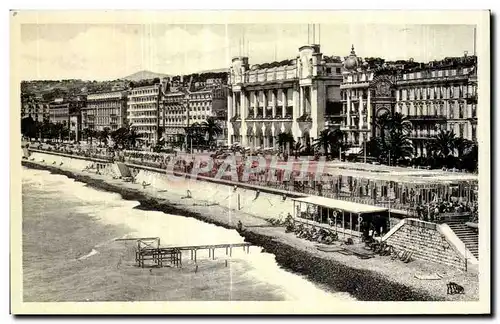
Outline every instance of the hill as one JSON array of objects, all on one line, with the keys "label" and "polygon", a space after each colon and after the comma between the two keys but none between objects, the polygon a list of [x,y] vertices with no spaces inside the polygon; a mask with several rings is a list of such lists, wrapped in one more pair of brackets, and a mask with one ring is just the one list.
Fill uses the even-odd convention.
[{"label": "hill", "polygon": [[123,80],[134,81],[149,80],[149,79],[169,77],[170,75],[159,73],[152,72],[150,71],[144,70],[135,73],[131,75],[124,77]]}]

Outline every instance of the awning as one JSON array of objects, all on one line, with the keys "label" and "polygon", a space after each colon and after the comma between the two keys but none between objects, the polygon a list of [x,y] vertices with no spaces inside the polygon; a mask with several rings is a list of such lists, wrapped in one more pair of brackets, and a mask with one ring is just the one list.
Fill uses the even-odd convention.
[{"label": "awning", "polygon": [[369,205],[355,203],[347,201],[333,199],[324,197],[314,196],[308,196],[310,197],[292,199],[292,200],[333,209],[338,209],[342,210],[346,212],[364,214],[372,213],[385,212],[389,209],[381,207]]}]

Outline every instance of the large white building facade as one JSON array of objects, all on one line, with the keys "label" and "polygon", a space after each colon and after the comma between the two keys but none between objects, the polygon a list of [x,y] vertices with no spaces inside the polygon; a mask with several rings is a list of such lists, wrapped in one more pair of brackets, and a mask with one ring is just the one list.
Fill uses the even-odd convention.
[{"label": "large white building facade", "polygon": [[124,126],[126,121],[127,99],[127,90],[117,90],[115,91],[110,91],[94,93],[87,95],[87,105],[82,111],[81,119],[84,130],[86,128],[101,131],[108,127],[112,131],[116,130]]},{"label": "large white building facade", "polygon": [[477,56],[454,57],[427,63],[417,63],[412,60],[389,62],[376,58],[363,59],[357,57],[353,47],[350,55],[344,59],[343,81],[341,87],[342,107],[342,121],[341,128],[346,134],[345,140],[353,147],[361,148],[365,142],[378,135],[377,117],[387,113],[400,112],[412,125],[409,137],[413,144],[415,156],[427,155],[426,144],[430,138],[438,133],[440,129],[453,130],[456,136],[477,142]]},{"label": "large white building facade", "polygon": [[162,92],[160,104],[160,125],[163,130],[163,136],[166,142],[173,142],[177,141],[185,135],[187,127],[196,124],[203,125],[209,118],[213,118],[218,121],[222,131],[221,138],[223,138],[226,131],[227,109],[227,87],[223,85],[221,79],[209,79],[203,82],[190,82],[186,84],[173,82],[167,78],[162,81]]},{"label": "large white building facade", "polygon": [[324,56],[320,51],[320,45],[307,45],[299,48],[299,54],[296,59],[250,66],[247,57],[239,57],[233,58],[228,81],[229,86],[228,101],[228,145],[238,142],[245,147],[277,147],[277,138],[280,133],[291,133],[295,140],[307,146],[318,136],[325,126],[325,111],[329,102],[340,102],[340,84],[342,80],[341,70],[342,66],[340,58]]},{"label": "large white building facade", "polygon": [[127,108],[127,118],[128,122],[138,135],[143,142],[147,144],[154,145],[159,140],[159,121],[160,83],[130,89],[128,93]]}]

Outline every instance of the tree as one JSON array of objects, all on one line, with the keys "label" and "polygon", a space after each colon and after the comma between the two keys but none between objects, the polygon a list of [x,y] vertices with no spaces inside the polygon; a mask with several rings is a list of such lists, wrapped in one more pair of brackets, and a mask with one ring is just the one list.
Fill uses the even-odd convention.
[{"label": "tree", "polygon": [[331,133],[330,129],[325,129],[320,132],[319,136],[315,139],[313,143],[313,147],[317,150],[323,149],[325,156],[328,155],[331,138]]},{"label": "tree", "polygon": [[393,113],[395,114],[388,115],[387,123],[390,130],[390,132],[396,132],[401,133],[408,134],[413,128],[412,124],[409,121],[407,117],[398,112]]},{"label": "tree", "polygon": [[428,147],[434,155],[443,159],[447,158],[449,155],[453,154],[455,148],[454,146],[456,142],[456,137],[453,131],[450,131],[441,129],[439,133],[431,138]]},{"label": "tree", "polygon": [[217,138],[222,132],[222,129],[216,119],[212,117],[209,117],[208,119],[201,124],[201,126],[208,134],[208,144],[212,144],[213,140]]},{"label": "tree", "polygon": [[128,147],[135,147],[138,139],[140,138],[140,134],[136,133],[135,129],[131,127],[133,125],[130,125],[129,133],[128,134],[127,141]]},{"label": "tree", "polygon": [[463,156],[462,163],[462,167],[472,172],[477,172],[478,168],[478,147],[477,143],[473,142],[471,144],[466,151]]},{"label": "tree", "polygon": [[115,148],[127,146],[129,133],[129,129],[125,127],[120,127],[120,128],[114,131],[110,134],[113,141],[115,145]]},{"label": "tree", "polygon": [[304,148],[303,144],[299,142],[296,142],[292,144],[292,150],[294,154],[295,158],[298,158],[299,153],[304,149]]},{"label": "tree", "polygon": [[458,136],[454,141],[453,144],[454,149],[457,153],[458,158],[461,159],[466,151],[474,144],[471,141]]},{"label": "tree", "polygon": [[106,147],[108,145],[108,141],[110,136],[110,129],[107,127],[106,127],[100,132],[99,133],[99,139],[100,143],[102,141]]},{"label": "tree", "polygon": [[292,146],[295,141],[292,134],[288,132],[289,133],[280,133],[278,136],[278,145],[281,151],[283,152],[287,147],[287,144],[289,148]]},{"label": "tree", "polygon": [[[373,157],[377,159],[380,163],[382,160],[383,150],[384,144],[380,138],[373,138],[366,142],[366,143],[363,147],[360,153],[361,154]],[[366,153],[365,151],[366,148]]]},{"label": "tree", "polygon": [[31,116],[30,116],[23,118],[21,121],[21,132],[23,136],[30,138],[36,137],[36,126],[35,122]]},{"label": "tree", "polygon": [[393,164],[395,162],[397,163],[403,160],[412,156],[413,152],[413,146],[407,135],[403,133],[397,132],[390,132],[389,137],[386,139],[385,146],[382,151],[386,158],[389,165]]}]

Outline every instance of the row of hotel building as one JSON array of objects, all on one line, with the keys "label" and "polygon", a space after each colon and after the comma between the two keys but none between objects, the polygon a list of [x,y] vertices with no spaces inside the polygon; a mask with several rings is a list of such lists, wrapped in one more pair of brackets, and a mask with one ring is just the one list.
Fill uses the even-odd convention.
[{"label": "row of hotel building", "polygon": [[[186,126],[213,116],[225,121],[222,125],[225,130],[225,142],[229,145],[237,142],[246,147],[277,147],[277,136],[281,133],[291,133],[295,140],[310,145],[326,127],[338,127],[344,132],[346,140],[354,150],[361,148],[365,142],[378,135],[377,117],[388,112],[399,112],[406,116],[413,126],[409,135],[414,145],[416,155],[426,155],[425,141],[443,129],[453,130],[457,136],[476,141],[477,131],[477,57],[466,55],[425,63],[418,63],[411,60],[388,62],[379,59],[357,57],[353,46],[349,55],[344,57],[322,55],[319,44],[301,46],[295,58],[278,62],[249,65],[249,57],[236,57],[232,60],[226,82],[211,80],[201,90],[190,92],[166,79],[159,84],[125,90],[88,95],[80,110],[81,128],[100,129],[107,127],[114,129],[120,128],[127,119],[146,140],[153,143],[163,136],[168,139],[183,133]],[[73,100],[66,103],[64,113],[60,107],[61,103],[50,103],[48,108],[50,121],[57,122],[71,119],[71,107],[79,106],[78,101]]]},{"label": "row of hotel building", "polygon": [[[30,116],[36,120],[62,124],[66,125],[76,138],[82,139],[82,131],[86,129],[96,131],[101,131],[107,128],[114,131],[129,124],[146,144],[155,144],[161,138],[168,142],[173,142],[179,140],[179,135],[185,133],[186,126],[196,124],[202,124],[211,117],[218,121],[224,133],[226,132],[227,92],[226,78],[210,78],[200,82],[185,81],[182,75],[179,80],[173,80],[166,78],[158,82],[143,82],[137,86],[130,86],[125,89],[118,87],[108,91],[75,96],[71,98],[59,99],[44,104],[40,99],[22,103],[21,118]],[[221,133],[221,138],[228,135]]]}]

